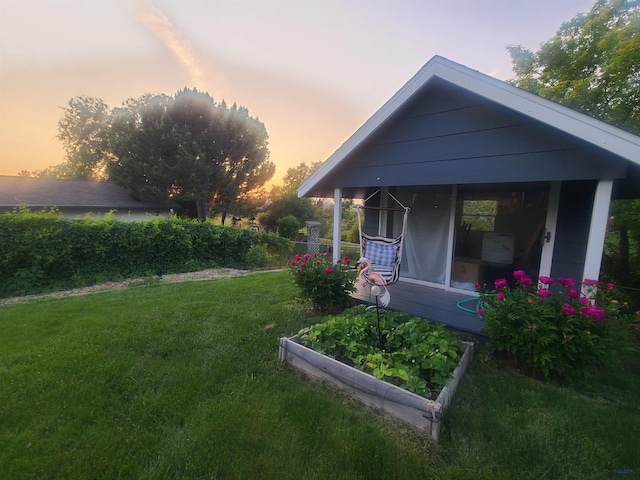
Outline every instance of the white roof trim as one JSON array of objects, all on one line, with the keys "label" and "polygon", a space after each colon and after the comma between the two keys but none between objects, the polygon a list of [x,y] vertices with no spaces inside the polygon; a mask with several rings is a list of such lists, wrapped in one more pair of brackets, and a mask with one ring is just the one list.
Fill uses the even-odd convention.
[{"label": "white roof trim", "polygon": [[301,197],[309,193],[323,177],[327,175],[349,155],[353,150],[370,136],[390,116],[410,100],[417,91],[434,77],[438,77],[474,93],[563,131],[610,152],[618,155],[633,163],[640,165],[640,137],[578,112],[518,88],[512,85],[461,65],[439,56],[435,56],[345,142],[329,157],[321,167],[300,186],[298,193]]}]

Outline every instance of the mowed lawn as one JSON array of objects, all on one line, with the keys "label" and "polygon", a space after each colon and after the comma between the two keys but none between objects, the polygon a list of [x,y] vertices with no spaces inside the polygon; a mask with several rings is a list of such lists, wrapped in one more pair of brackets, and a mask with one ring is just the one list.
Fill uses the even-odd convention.
[{"label": "mowed lawn", "polygon": [[220,280],[148,285],[78,297],[34,301],[0,307],[0,479],[71,478],[210,478],[257,479],[608,478],[627,472],[640,477],[640,363],[637,352],[629,357],[624,372],[601,372],[594,384],[577,389],[539,382],[501,369],[480,349],[445,420],[441,442],[437,445],[426,435],[365,407],[324,384],[305,380],[289,367],[278,363],[278,339],[320,320],[295,298],[296,293],[287,272],[270,272]]}]

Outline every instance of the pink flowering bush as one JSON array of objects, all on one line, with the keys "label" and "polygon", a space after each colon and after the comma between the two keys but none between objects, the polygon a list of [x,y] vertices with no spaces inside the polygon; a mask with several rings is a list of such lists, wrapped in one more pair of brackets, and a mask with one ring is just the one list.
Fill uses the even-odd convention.
[{"label": "pink flowering bush", "polygon": [[478,312],[485,319],[485,332],[489,335],[492,348],[496,351],[505,353],[512,357],[527,374],[562,377],[586,377],[593,366],[618,366],[620,352],[629,347],[629,342],[634,316],[625,303],[617,301],[615,284],[601,285],[596,280],[585,280],[581,290],[574,279],[562,277],[554,278],[541,276],[536,286],[523,270],[518,270],[513,273],[518,286],[510,288],[506,279],[495,280],[493,290],[481,292],[481,308]]},{"label": "pink flowering bush", "polygon": [[287,262],[295,284],[299,289],[302,296],[310,300],[314,309],[324,314],[338,314],[353,303],[350,293],[356,290],[354,286],[356,276],[356,271],[350,267],[350,259],[346,256],[333,265],[332,255],[324,254],[304,255],[296,254],[295,258]]}]

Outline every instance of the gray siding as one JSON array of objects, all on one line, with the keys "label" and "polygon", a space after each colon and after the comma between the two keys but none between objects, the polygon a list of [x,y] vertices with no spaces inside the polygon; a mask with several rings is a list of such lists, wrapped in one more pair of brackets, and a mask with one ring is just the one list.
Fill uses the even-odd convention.
[{"label": "gray siding", "polygon": [[623,178],[626,173],[626,162],[578,139],[534,121],[522,114],[489,102],[478,96],[439,80],[433,80],[410,105],[402,109],[357,149],[343,165],[325,179],[326,183],[347,188],[385,186],[516,182]]}]

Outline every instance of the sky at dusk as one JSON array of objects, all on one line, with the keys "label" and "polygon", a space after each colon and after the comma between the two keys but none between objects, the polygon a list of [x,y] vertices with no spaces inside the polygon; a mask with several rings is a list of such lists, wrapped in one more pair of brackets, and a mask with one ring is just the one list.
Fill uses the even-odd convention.
[{"label": "sky at dusk", "polygon": [[63,108],[72,97],[81,95],[100,98],[112,108],[146,93],[172,94],[186,86],[209,92],[216,101],[241,104],[264,123],[269,134],[271,157],[277,168],[274,182],[278,184],[289,167],[326,159],[435,54],[506,81],[513,76],[506,45],[521,45],[534,51],[553,36],[562,23],[590,9],[595,0],[163,0],[0,0],[0,175],[14,175],[23,170],[38,170],[65,161],[62,145],[56,137]]}]

